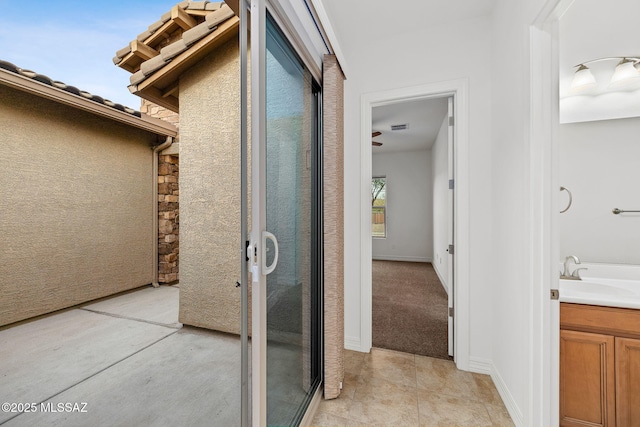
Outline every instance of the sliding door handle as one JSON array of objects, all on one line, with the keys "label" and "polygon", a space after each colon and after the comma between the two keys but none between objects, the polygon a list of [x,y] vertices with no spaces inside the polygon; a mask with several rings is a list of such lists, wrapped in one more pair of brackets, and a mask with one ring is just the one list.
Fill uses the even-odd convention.
[{"label": "sliding door handle", "polygon": [[[278,261],[279,250],[277,238],[271,233],[263,230],[262,235],[262,271],[264,275],[268,275],[274,271],[277,265]],[[267,266],[267,240],[271,240],[274,244],[275,252],[273,261],[271,265]]]}]

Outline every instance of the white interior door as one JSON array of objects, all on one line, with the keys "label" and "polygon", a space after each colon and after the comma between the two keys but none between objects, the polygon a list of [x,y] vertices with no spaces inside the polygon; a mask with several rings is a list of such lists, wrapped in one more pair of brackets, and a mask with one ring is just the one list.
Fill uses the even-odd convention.
[{"label": "white interior door", "polygon": [[454,106],[454,99],[452,96],[448,98],[448,115],[449,119],[448,134],[448,162],[449,196],[448,202],[449,212],[447,216],[448,236],[450,236],[449,256],[448,269],[448,281],[449,285],[448,302],[449,311],[448,324],[448,355],[454,357],[454,331],[455,313],[454,306],[455,284],[454,266],[455,262],[455,233],[454,224],[455,204],[454,191],[455,193],[454,168],[454,138],[455,134],[454,129],[455,125]]}]

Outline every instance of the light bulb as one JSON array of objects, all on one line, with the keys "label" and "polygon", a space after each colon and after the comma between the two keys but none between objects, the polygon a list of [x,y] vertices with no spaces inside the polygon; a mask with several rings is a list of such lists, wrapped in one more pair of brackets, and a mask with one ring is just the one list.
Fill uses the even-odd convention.
[{"label": "light bulb", "polygon": [[578,69],[574,75],[571,85],[572,91],[584,91],[592,88],[596,86],[596,82],[595,78],[591,72],[589,68],[582,64],[581,64]]},{"label": "light bulb", "polygon": [[608,88],[616,88],[640,81],[640,72],[636,69],[634,61],[629,59],[623,58],[617,66],[609,84]]}]

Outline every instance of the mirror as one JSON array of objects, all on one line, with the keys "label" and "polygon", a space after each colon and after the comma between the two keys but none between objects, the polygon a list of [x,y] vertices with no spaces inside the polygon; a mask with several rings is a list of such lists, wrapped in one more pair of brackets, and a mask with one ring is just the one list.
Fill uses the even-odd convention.
[{"label": "mirror", "polygon": [[[638,41],[637,19],[640,14],[640,3],[636,0],[581,0],[574,2],[560,20],[559,30],[560,112],[560,123],[568,123],[634,117],[640,116],[640,75],[632,64],[620,67],[620,71],[630,72],[624,80],[612,84],[612,78],[622,57],[640,57],[640,45]],[[590,84],[571,88],[579,64],[583,64],[589,69],[584,71],[596,80]]]},{"label": "mirror", "polygon": [[[559,216],[560,256],[577,255],[584,262],[615,264],[640,264],[640,213],[611,213],[614,208],[625,210],[640,210],[640,116],[640,89],[627,88],[623,91],[606,91],[591,95],[571,95],[569,91],[576,64],[597,58],[640,54],[635,21],[640,14],[640,3],[636,0],[582,0],[573,4],[560,21],[560,123],[558,136],[559,146],[559,184],[571,191],[573,200],[570,208]],[[606,80],[611,78],[618,60],[593,63],[594,75],[599,81],[607,73]],[[558,193],[559,209],[563,210],[568,205],[569,195],[564,191]]]}]

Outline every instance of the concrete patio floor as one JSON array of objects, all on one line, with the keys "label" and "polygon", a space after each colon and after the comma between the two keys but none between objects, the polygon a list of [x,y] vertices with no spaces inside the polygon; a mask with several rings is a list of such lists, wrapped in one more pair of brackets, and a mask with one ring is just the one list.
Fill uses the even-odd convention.
[{"label": "concrete patio floor", "polygon": [[[0,426],[166,426],[181,425],[232,426],[240,424],[240,341],[234,336],[182,326],[178,321],[178,288],[163,286],[159,288],[148,287],[0,330],[0,399],[3,406],[0,415]],[[3,403],[16,404],[8,407]]]}]

